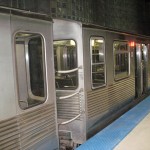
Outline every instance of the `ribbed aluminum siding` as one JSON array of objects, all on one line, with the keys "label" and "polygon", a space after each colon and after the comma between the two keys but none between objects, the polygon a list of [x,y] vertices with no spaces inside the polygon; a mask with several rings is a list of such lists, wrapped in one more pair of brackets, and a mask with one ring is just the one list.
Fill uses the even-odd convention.
[{"label": "ribbed aluminum siding", "polygon": [[128,79],[121,80],[117,82],[114,83],[114,84],[104,88],[102,88],[95,90],[87,92],[87,98],[88,116],[89,118],[93,117],[97,115],[106,112],[104,111],[109,111],[111,109],[115,106],[124,102],[133,97],[134,97],[135,93],[135,82],[134,78],[126,78]]},{"label": "ribbed aluminum siding", "polygon": [[[78,94],[74,96],[73,97],[61,100],[58,99],[57,101],[57,105],[58,117],[60,119],[71,119],[75,117],[79,114],[81,110],[81,106],[82,96],[81,94]],[[61,96],[65,96],[69,94],[67,93],[63,94],[57,93],[58,98],[61,94]]]},{"label": "ribbed aluminum siding", "polygon": [[[11,119],[0,122],[0,150],[20,150],[18,149],[24,150],[28,149],[32,146],[40,141],[46,137],[50,136],[51,135],[56,135],[56,127],[54,113],[54,105],[47,105],[45,106],[40,108],[29,112],[22,115],[20,115],[15,118],[11,118]],[[20,145],[19,143],[20,141]]]},{"label": "ribbed aluminum siding", "polygon": [[0,122],[0,150],[18,150],[20,149],[19,146],[20,148],[19,143],[19,133],[17,121],[17,118],[13,118],[3,121]]},{"label": "ribbed aluminum siding", "polygon": [[37,143],[46,137],[47,137],[52,134],[57,134],[55,133],[56,129],[54,113],[54,105],[48,105],[44,107],[42,107],[34,111],[32,111],[22,115],[19,117],[20,129],[21,135],[20,133],[21,148],[24,150],[28,148],[34,144]]}]

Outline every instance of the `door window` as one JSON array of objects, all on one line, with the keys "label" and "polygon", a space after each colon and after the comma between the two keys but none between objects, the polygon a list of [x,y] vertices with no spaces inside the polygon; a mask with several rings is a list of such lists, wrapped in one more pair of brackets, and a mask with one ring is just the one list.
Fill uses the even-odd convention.
[{"label": "door window", "polygon": [[15,49],[16,59],[17,75],[18,89],[19,103],[22,109],[24,109],[38,105],[45,102],[46,98],[46,91],[45,72],[45,67],[44,48],[43,41],[44,41],[41,35],[32,33],[22,33],[20,32],[15,35]]},{"label": "door window", "polygon": [[114,72],[115,78],[116,80],[124,78],[129,76],[130,70],[130,66],[129,61],[130,63],[130,56],[129,58],[130,54],[129,51],[128,44],[127,42],[117,41],[116,40],[113,44],[114,54]]},{"label": "door window", "polygon": [[91,48],[91,82],[93,90],[95,88],[97,88],[103,86],[106,84],[105,62],[105,42],[103,38],[101,37],[92,37],[90,41],[92,42],[90,42]]}]

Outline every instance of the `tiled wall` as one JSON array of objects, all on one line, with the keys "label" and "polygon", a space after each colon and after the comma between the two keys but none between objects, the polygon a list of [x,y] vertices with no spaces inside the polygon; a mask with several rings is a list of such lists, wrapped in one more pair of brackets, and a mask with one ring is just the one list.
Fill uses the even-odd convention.
[{"label": "tiled wall", "polygon": [[146,30],[145,26],[149,26],[150,14],[150,4],[149,0],[142,0],[144,1],[138,0],[6,0],[0,0],[0,5],[22,9],[28,10],[30,11],[48,14],[54,18],[60,18],[71,19],[84,22],[85,23],[91,23],[100,25],[106,27],[129,32],[143,34],[150,34],[150,31]]}]

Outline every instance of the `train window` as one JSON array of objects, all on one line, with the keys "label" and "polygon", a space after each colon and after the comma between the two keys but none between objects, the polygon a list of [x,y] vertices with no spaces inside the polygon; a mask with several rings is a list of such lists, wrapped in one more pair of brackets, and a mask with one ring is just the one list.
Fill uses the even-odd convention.
[{"label": "train window", "polygon": [[92,42],[90,42],[91,48],[91,76],[92,88],[94,89],[105,85],[106,84],[105,69],[105,43],[103,38],[101,37],[92,37],[90,41]]},{"label": "train window", "polygon": [[19,102],[20,106],[22,109],[26,109],[40,104],[45,102],[46,98],[46,88],[45,77],[44,58],[44,50],[43,41],[44,41],[41,35],[32,33],[22,33],[20,32],[15,35],[15,48],[16,60],[17,74],[18,90]]},{"label": "train window", "polygon": [[77,48],[76,44],[74,40],[63,40],[59,41],[54,41],[54,54],[55,72],[55,79],[56,89],[61,90],[72,90],[77,88],[78,84],[78,71],[74,68],[77,68]]},{"label": "train window", "polygon": [[113,43],[114,55],[114,65],[115,69],[114,67],[115,73],[114,71],[115,77],[116,80],[124,78],[129,76],[129,68],[130,70],[129,63],[129,53],[130,55],[129,51],[128,44],[127,42],[116,41]]}]

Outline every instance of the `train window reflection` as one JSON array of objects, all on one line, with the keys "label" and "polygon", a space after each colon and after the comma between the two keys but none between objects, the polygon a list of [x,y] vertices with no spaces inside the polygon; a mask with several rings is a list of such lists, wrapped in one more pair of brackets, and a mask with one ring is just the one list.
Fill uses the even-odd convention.
[{"label": "train window reflection", "polygon": [[91,40],[91,74],[92,88],[97,88],[102,86],[106,84],[105,69],[105,46],[104,39],[100,37],[92,37]]},{"label": "train window reflection", "polygon": [[24,33],[17,33],[15,37],[15,49],[16,59],[17,75],[18,89],[19,103],[22,109],[27,109],[27,108],[35,106],[44,102],[46,98],[46,90],[45,75],[44,60],[44,56],[43,39],[40,34]]},{"label": "train window reflection", "polygon": [[119,79],[124,78],[129,76],[129,53],[128,44],[127,42],[115,41],[113,45],[114,51],[114,59],[115,79]]},{"label": "train window reflection", "polygon": [[77,88],[78,84],[78,71],[75,71],[73,70],[77,68],[77,49],[76,44],[74,40],[63,40],[59,41],[54,41],[54,55],[55,73],[55,79],[56,89],[63,90],[72,90]]}]

